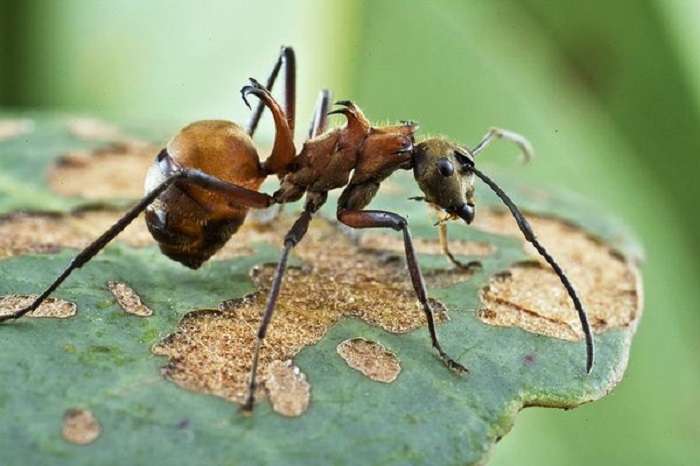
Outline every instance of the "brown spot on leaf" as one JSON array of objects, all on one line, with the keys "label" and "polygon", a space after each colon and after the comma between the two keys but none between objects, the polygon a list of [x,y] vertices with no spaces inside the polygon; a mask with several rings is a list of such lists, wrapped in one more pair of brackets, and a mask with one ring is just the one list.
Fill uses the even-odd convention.
[{"label": "brown spot on leaf", "polygon": [[[362,248],[340,231],[336,224],[320,218],[312,222],[307,235],[295,250],[295,254],[304,261],[303,267],[289,267],[261,353],[257,400],[269,392],[270,366],[273,362],[290,360],[304,347],[317,343],[334,323],[344,317],[355,317],[394,333],[409,332],[425,324],[425,317],[416,299],[403,261],[382,262],[375,252]],[[251,269],[251,276],[258,290],[242,298],[223,303],[218,311],[193,311],[183,318],[177,331],[156,345],[153,350],[156,354],[169,356],[169,362],[164,371],[165,376],[187,389],[213,394],[240,404],[244,401],[257,329],[265,304],[275,266],[271,264]],[[276,233],[271,236],[277,244],[292,224],[290,217],[283,217],[273,227]],[[446,320],[446,310],[439,302],[431,300],[438,322]],[[465,280],[463,274],[455,273],[453,282]],[[429,287],[435,287],[430,278],[426,277]]]},{"label": "brown spot on leaf", "polygon": [[[425,324],[425,318],[417,304],[403,260],[390,261],[344,236],[333,223],[318,218],[312,223],[307,236],[293,252],[303,260],[304,266],[288,268],[270,327],[261,352],[257,400],[267,395],[270,363],[292,359],[304,347],[318,342],[341,317],[355,317],[391,332],[407,332]],[[165,376],[188,389],[218,395],[237,403],[244,401],[256,333],[275,267],[271,264],[253,268],[250,273],[258,291],[223,304],[220,311],[196,311],[184,316],[178,331],[154,347],[154,352],[171,358],[164,372]],[[535,230],[550,250],[565,267],[591,311],[591,321],[596,331],[620,325],[628,325],[637,318],[641,309],[640,290],[636,270],[610,249],[578,228],[559,221],[529,216]],[[573,338],[576,334],[577,318],[560,283],[546,265],[538,263],[533,257],[533,263],[515,266],[508,272],[492,278],[481,292],[487,307],[478,315],[489,323],[504,325],[520,325],[529,330],[553,336]],[[468,280],[473,273],[451,270],[426,273],[428,290]],[[509,224],[513,220],[506,214],[484,211],[479,214],[486,223],[498,225],[496,233],[508,231],[519,237],[519,230]],[[292,219],[284,216],[267,230],[270,240],[278,243],[289,228]],[[445,308],[440,302],[430,300],[439,321],[446,318]],[[246,243],[260,237],[245,231],[237,243]]]},{"label": "brown spot on leaf", "polygon": [[337,346],[336,351],[346,362],[350,367],[360,372],[372,380],[387,383],[393,382],[398,376],[401,369],[398,358],[380,343],[359,338],[354,338],[342,342]]},{"label": "brown spot on leaf", "polygon": [[119,139],[123,139],[123,135],[117,126],[111,123],[101,120],[93,118],[77,118],[70,121],[67,126],[70,133],[77,138],[90,141],[113,141]]},{"label": "brown spot on leaf", "polygon": [[[562,267],[579,295],[595,332],[599,333],[612,328],[625,327],[636,322],[642,310],[641,280],[637,268],[602,242],[576,227],[558,220],[532,215],[527,216],[538,237]],[[581,340],[583,335],[577,315],[570,298],[559,279],[529,243],[527,249],[534,261],[512,266],[507,272],[493,276],[481,291],[481,299],[487,307],[477,313],[481,320],[492,325],[517,326],[531,332],[568,340]],[[489,231],[521,237],[509,214],[505,213],[499,214],[494,213],[477,223],[477,227]]]},{"label": "brown spot on leaf", "polygon": [[141,299],[135,291],[126,284],[112,281],[108,282],[108,288],[117,299],[119,304],[125,312],[136,316],[145,317],[152,315],[153,311],[142,303]]},{"label": "brown spot on leaf", "polygon": [[[28,253],[35,253],[54,252],[61,248],[66,247],[81,249],[87,246],[118,220],[123,213],[111,211],[89,211],[69,215],[29,214],[19,213],[0,218],[0,257],[15,256]],[[122,241],[133,246],[142,246],[155,244],[141,219],[137,219],[131,224],[118,236],[117,241]]]},{"label": "brown spot on leaf", "polygon": [[291,361],[274,361],[269,365],[266,386],[273,409],[280,414],[290,417],[299,416],[305,412],[308,407],[310,398],[310,387],[305,375],[301,372],[299,368],[293,365]]},{"label": "brown spot on leaf", "polygon": [[[361,246],[370,249],[386,251],[393,251],[403,254],[404,250],[404,244],[401,236],[382,233],[370,233],[362,236],[360,242]],[[487,243],[474,241],[456,240],[450,240],[449,243],[450,252],[459,255],[473,255],[484,256],[493,254],[496,249],[494,245]],[[425,239],[419,238],[414,240],[414,245],[417,253],[421,254],[438,255],[443,254],[439,242],[432,239]]]},{"label": "brown spot on leaf", "polygon": [[91,411],[78,409],[69,409],[65,411],[62,421],[62,435],[66,441],[79,445],[86,445],[91,443],[98,439],[101,433],[101,426],[98,420]]},{"label": "brown spot on leaf", "polygon": [[143,197],[145,176],[159,149],[154,146],[135,140],[120,140],[105,147],[86,152],[78,152],[70,153],[58,159],[49,171],[48,177],[51,188],[57,193],[64,196],[78,196],[93,200],[112,200],[116,198],[137,199]]},{"label": "brown spot on leaf", "polygon": [[[125,211],[103,210],[90,210],[68,214],[41,214],[15,213],[0,218],[0,257],[8,257],[31,253],[44,253],[55,252],[64,247],[83,249],[113,225],[124,215]],[[251,221],[245,223],[237,233],[233,240],[227,243],[211,260],[224,260],[252,254],[254,243],[279,244],[284,235],[280,228],[268,223]],[[138,217],[115,238],[114,242],[122,242],[135,247],[153,246],[157,244],[150,234],[142,217]]]},{"label": "brown spot on leaf", "polygon": [[[41,317],[62,318],[73,317],[76,313],[76,305],[71,302],[57,298],[49,297],[36,309],[25,315],[25,317]],[[7,315],[31,305],[38,295],[6,295],[0,297],[0,316]]]},{"label": "brown spot on leaf", "polygon": [[34,128],[34,122],[29,119],[0,119],[0,141],[6,140],[33,132]]}]

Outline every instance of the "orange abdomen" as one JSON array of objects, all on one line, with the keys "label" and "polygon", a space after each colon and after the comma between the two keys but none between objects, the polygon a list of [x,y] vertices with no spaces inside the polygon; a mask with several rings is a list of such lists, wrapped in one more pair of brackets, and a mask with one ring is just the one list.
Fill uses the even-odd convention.
[{"label": "orange abdomen", "polygon": [[[223,246],[244,222],[248,208],[236,204],[236,199],[225,193],[213,191],[199,186],[180,184],[171,186],[146,209],[146,222],[149,230],[165,255],[191,268],[197,268]],[[196,169],[218,178],[223,181],[257,191],[265,177],[261,169],[258,155],[251,139],[245,131],[233,122],[218,120],[206,120],[192,123],[179,132],[166,146],[166,150],[175,162],[182,167]],[[146,190],[150,191],[166,178],[156,160],[146,178]]]}]

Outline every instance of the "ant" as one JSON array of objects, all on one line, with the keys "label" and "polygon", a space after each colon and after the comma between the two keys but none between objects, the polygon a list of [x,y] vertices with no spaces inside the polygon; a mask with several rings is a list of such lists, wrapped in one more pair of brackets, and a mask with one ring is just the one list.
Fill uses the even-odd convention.
[{"label": "ant", "polygon": [[[164,255],[196,270],[228,241],[243,223],[248,211],[296,201],[306,194],[302,212],[284,238],[284,248],[273,278],[271,288],[257,333],[246,399],[240,410],[245,413],[252,412],[259,355],[280,289],[290,251],[303,239],[313,215],[326,203],[329,190],[344,188],[337,202],[337,220],[352,228],[387,228],[402,232],[407,266],[413,288],[427,320],[432,345],[448,368],[459,374],[468,370],[444,351],[436,333],[434,318],[406,219],[395,212],[366,209],[384,180],[398,170],[411,170],[424,196],[417,198],[446,213],[438,224],[443,251],[452,263],[460,267],[471,267],[457,261],[447,249],[447,221],[460,219],[470,224],[475,217],[474,181],[477,177],[490,187],[509,209],[523,235],[554,270],[573,301],[585,335],[587,355],[587,373],[591,372],[594,362],[594,343],[586,313],[572,285],[560,267],[537,239],[528,222],[506,193],[475,165],[475,157],[496,137],[518,144],[526,159],[533,153],[529,141],[515,133],[493,127],[473,149],[442,139],[432,138],[416,143],[414,135],[419,126],[412,122],[373,127],[357,105],[349,101],[339,101],[335,110],[329,111],[330,93],[321,91],[306,142],[297,155],[293,139],[295,124],[295,54],[291,47],[283,47],[265,86],[252,79],[240,92],[249,109],[248,96],[260,99],[245,129],[231,121],[215,120],[197,121],[182,129],[157,156],[146,177],[146,195],[118,221],[74,258],[66,269],[28,306],[0,318],[0,322],[21,317],[38,307],[75,269],[82,267],[143,211],[148,228]],[[252,138],[265,107],[271,112],[275,127],[275,138],[270,156],[261,163]],[[283,108],[269,93],[282,67],[285,75],[284,104]],[[269,175],[276,175],[280,180],[280,188],[271,195],[257,191]],[[344,115],[346,125],[327,131],[328,117],[334,114]]]}]

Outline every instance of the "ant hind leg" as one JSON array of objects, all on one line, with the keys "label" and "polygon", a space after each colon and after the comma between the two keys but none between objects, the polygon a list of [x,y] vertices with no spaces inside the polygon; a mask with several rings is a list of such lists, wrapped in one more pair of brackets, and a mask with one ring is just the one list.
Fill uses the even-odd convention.
[{"label": "ant hind leg", "polygon": [[74,270],[83,266],[88,262],[131,223],[137,216],[172,184],[177,180],[178,176],[171,176],[164,181],[150,192],[121,218],[98,238],[90,244],[77,255],[57,278],[29,305],[10,314],[0,316],[0,322],[19,318],[39,307],[45,299],[63,283]]},{"label": "ant hind leg", "polygon": [[330,100],[331,96],[329,90],[324,89],[320,91],[318,100],[314,112],[308,134],[308,138],[311,139],[325,132],[327,128],[328,114],[330,106]]},{"label": "ant hind leg", "polygon": [[80,268],[88,262],[117,236],[157,198],[172,185],[177,182],[193,184],[225,193],[230,196],[237,204],[252,208],[266,208],[274,202],[271,196],[225,182],[217,178],[197,170],[184,168],[172,171],[161,183],[156,186],[112,226],[80,252],[63,271],[31,304],[10,314],[0,316],[0,322],[19,318],[38,308],[44,300],[68,278],[74,270]]}]

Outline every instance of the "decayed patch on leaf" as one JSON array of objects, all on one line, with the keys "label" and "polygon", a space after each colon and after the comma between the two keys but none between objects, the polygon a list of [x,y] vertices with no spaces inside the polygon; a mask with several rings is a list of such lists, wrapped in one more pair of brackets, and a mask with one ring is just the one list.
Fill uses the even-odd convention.
[{"label": "decayed patch on leaf", "polygon": [[78,196],[93,200],[112,200],[116,198],[138,199],[144,195],[144,186],[145,174],[157,155],[159,149],[154,146],[135,140],[121,140],[112,143],[108,146],[88,152],[78,152],[70,153],[58,159],[51,168],[48,175],[49,183],[53,191],[64,196]]},{"label": "decayed patch on leaf", "polygon": [[26,134],[28,134],[34,131],[34,122],[29,119],[0,119],[0,141],[6,140]]},{"label": "decayed patch on leaf", "polygon": [[98,439],[101,433],[101,426],[98,420],[91,411],[78,409],[67,409],[64,414],[61,428],[64,439],[69,442],[79,445],[86,445],[91,443]]},{"label": "decayed patch on leaf", "polygon": [[[403,261],[386,261],[374,251],[358,245],[343,234],[330,222],[317,219],[312,223],[307,236],[294,251],[304,262],[304,267],[288,269],[261,354],[257,400],[267,395],[270,363],[291,359],[304,347],[318,342],[330,327],[342,317],[355,317],[391,332],[407,332],[425,324],[424,315],[418,306]],[[154,348],[154,352],[167,356],[171,359],[164,372],[168,378],[189,389],[218,395],[238,403],[244,401],[252,351],[259,322],[269,291],[274,265],[252,268],[251,275],[259,291],[224,304],[219,311],[196,311],[183,318],[179,329]],[[588,308],[592,325],[598,333],[610,327],[628,325],[638,317],[640,309],[640,291],[636,270],[617,254],[579,229],[559,221],[529,216],[537,234],[566,269]],[[516,265],[508,274],[492,278],[481,292],[486,306],[478,315],[488,323],[506,325],[518,324],[529,330],[562,338],[577,338],[578,321],[567,294],[548,266],[533,259],[532,263]],[[519,232],[508,214],[483,211],[479,214],[487,225],[497,225],[494,234],[509,231],[519,238]],[[466,280],[472,275],[455,271],[426,274],[428,290]],[[285,217],[270,227],[269,234],[278,241],[288,230],[291,220]],[[444,307],[433,299],[432,304],[440,321],[445,319]]]},{"label": "decayed patch on leaf", "polygon": [[[305,266],[288,268],[260,357],[258,400],[270,390],[270,366],[273,362],[290,360],[303,348],[319,341],[333,324],[344,317],[355,317],[394,333],[408,332],[425,324],[425,317],[417,302],[403,261],[384,262],[376,253],[360,247],[338,229],[335,223],[319,218],[312,222],[306,237],[294,251],[303,261]],[[244,401],[258,325],[268,294],[275,265],[267,265],[251,269],[251,276],[258,291],[243,298],[224,303],[219,311],[193,311],[183,318],[177,331],[155,346],[154,353],[170,357],[164,372],[165,376],[185,388],[220,396],[239,404]],[[274,226],[276,242],[281,240],[291,224],[290,217],[283,217]],[[431,300],[438,322],[446,319],[445,308],[439,302]],[[465,280],[464,274],[454,273],[452,283]],[[430,289],[435,287],[430,275],[425,278]],[[447,279],[441,275],[442,284]]]},{"label": "decayed patch on leaf", "polygon": [[152,315],[153,311],[142,303],[141,299],[135,291],[126,284],[112,281],[108,281],[108,288],[116,298],[119,304],[125,312],[136,316],[145,317]]},{"label": "decayed patch on leaf", "polygon": [[387,383],[393,382],[398,376],[401,369],[399,361],[395,354],[389,351],[380,343],[366,340],[362,338],[354,338],[342,342],[337,346],[336,351],[346,362],[350,367],[360,372],[372,380]]},{"label": "decayed patch on leaf", "polygon": [[[360,245],[365,248],[372,249],[397,252],[403,254],[404,250],[404,244],[401,236],[378,233],[370,233],[362,236],[360,240]],[[450,240],[449,243],[450,252],[457,255],[474,256],[483,256],[495,254],[496,248],[493,244],[475,241],[455,240]],[[414,246],[417,253],[421,254],[438,255],[442,254],[441,246],[438,241],[419,238],[414,240]]]},{"label": "decayed patch on leaf", "polygon": [[[640,275],[636,267],[605,244],[578,228],[558,220],[529,215],[528,219],[540,240],[561,265],[580,297],[595,332],[599,333],[609,329],[634,325],[640,316],[642,308],[642,291]],[[485,322],[494,325],[517,326],[532,332],[568,340],[583,340],[583,333],[573,304],[557,276],[529,244],[528,251],[534,257],[531,263],[516,264],[506,272],[492,277],[481,291],[481,298],[486,307],[476,314]],[[508,213],[490,215],[481,221],[475,223],[477,227],[491,232],[522,237]]]},{"label": "decayed patch on leaf", "polygon": [[290,417],[300,416],[308,407],[310,399],[310,387],[305,375],[301,372],[299,368],[293,365],[291,361],[273,361],[268,368],[268,374],[266,386],[273,409],[280,414]]},{"label": "decayed patch on leaf", "polygon": [[[64,247],[83,249],[113,225],[124,215],[124,211],[102,210],[91,210],[68,214],[40,214],[18,213],[0,217],[0,258],[32,253],[44,253],[55,252]],[[244,224],[236,234],[235,238],[224,246],[211,260],[223,260],[253,254],[253,244],[257,243],[280,244],[285,233],[270,224],[256,223],[251,221]],[[114,242],[122,242],[135,247],[153,246],[157,244],[148,231],[143,218],[139,216],[115,238]]]},{"label": "decayed patch on leaf", "polygon": [[[76,305],[71,302],[57,298],[49,297],[36,309],[25,315],[25,317],[41,317],[62,318],[73,317],[76,313]],[[15,311],[22,309],[30,305],[39,295],[7,295],[5,296],[0,296],[0,315],[8,315]]]},{"label": "decayed patch on leaf", "polygon": [[[15,256],[28,253],[38,253],[53,252],[64,247],[82,249],[92,242],[117,221],[124,212],[104,211],[88,211],[80,213],[61,215],[39,214],[13,214],[0,218],[0,257]],[[141,219],[137,219],[118,236],[117,241],[122,241],[133,246],[143,246],[155,244]]]},{"label": "decayed patch on leaf", "polygon": [[68,130],[74,137],[85,140],[94,141],[113,141],[119,139],[125,139],[118,127],[111,123],[101,120],[93,118],[77,118],[71,120],[67,126]]}]

